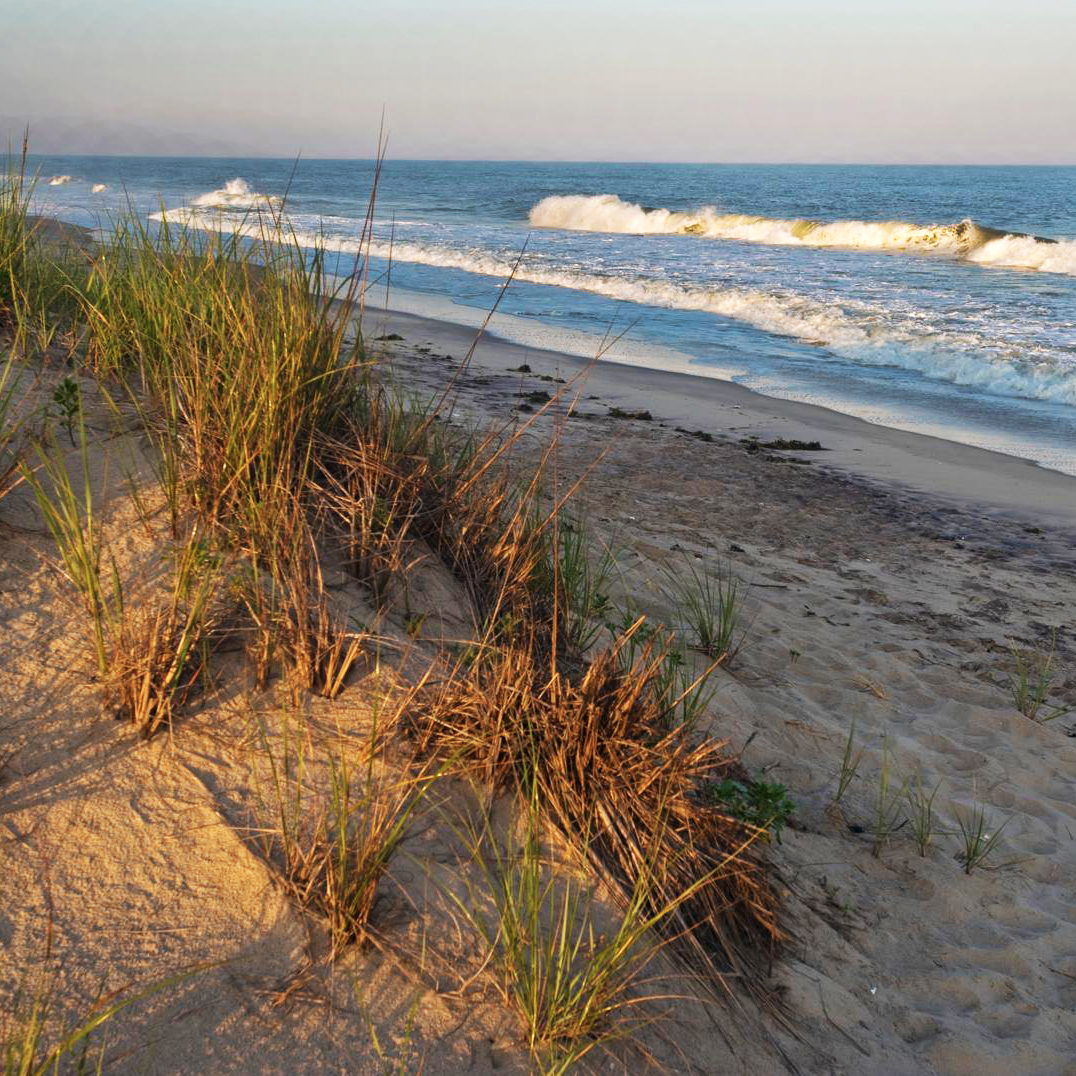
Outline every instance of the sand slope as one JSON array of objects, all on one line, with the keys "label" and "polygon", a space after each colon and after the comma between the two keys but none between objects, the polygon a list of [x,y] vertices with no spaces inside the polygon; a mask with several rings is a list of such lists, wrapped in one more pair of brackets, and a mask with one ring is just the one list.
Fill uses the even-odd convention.
[{"label": "sand slope", "polygon": [[[787,785],[798,806],[794,824],[774,851],[791,939],[773,972],[797,1036],[751,1014],[677,1001],[642,1039],[667,1072],[1061,1073],[1076,1067],[1076,717],[1039,725],[1016,712],[1008,688],[1009,644],[1044,645],[1055,631],[1061,659],[1053,697],[1076,704],[1072,610],[1076,608],[1076,548],[1061,505],[1053,524],[1031,522],[1028,504],[991,505],[857,477],[848,464],[860,436],[865,456],[886,459],[867,429],[851,431],[841,459],[746,449],[735,437],[709,442],[675,430],[678,420],[613,378],[596,376],[581,390],[574,419],[555,406],[523,441],[523,463],[558,423],[564,428],[555,468],[562,482],[592,467],[582,498],[596,536],[619,551],[617,597],[663,620],[674,618],[664,581],[686,563],[735,573],[746,593],[745,644],[731,669],[717,673],[712,728],[744,750],[745,765]],[[528,1072],[518,1024],[481,970],[482,950],[444,896],[466,873],[458,843],[436,812],[422,817],[382,889],[385,946],[348,957],[328,970],[323,929],[290,905],[251,837],[258,820],[251,758],[259,720],[269,728],[279,711],[272,694],[251,698],[236,677],[175,729],[147,745],[100,714],[80,616],[52,563],[50,544],[24,488],[0,504],[0,960],[5,1004],[22,978],[53,967],[59,1011],[82,1011],[100,990],[159,981],[193,965],[208,965],[116,1018],[108,1032],[107,1072]],[[941,827],[953,831],[958,812],[979,804],[1002,835],[985,868],[964,874],[951,832],[920,857],[904,826],[873,856],[870,829],[884,755],[897,783],[914,773],[933,790]],[[490,342],[459,386],[458,420],[502,420],[525,392],[558,389],[548,380],[572,364]],[[450,336],[403,318],[393,354],[402,378],[419,392],[444,384]],[[335,703],[308,703],[309,723],[319,736],[361,736],[370,715],[361,683]],[[102,410],[91,424],[99,452],[142,471],[138,436],[118,437]],[[452,589],[433,574],[415,592],[432,625],[453,625]],[[839,809],[831,806],[846,736],[854,719],[863,761]],[[132,559],[147,541],[117,493],[122,468],[112,467],[115,530]],[[609,418],[608,404],[651,405],[651,422]],[[603,1070],[646,1069],[638,1054],[595,1060]],[[439,810],[469,810],[466,792],[452,788]],[[343,582],[335,598],[357,609],[365,599]],[[382,627],[407,648],[400,615]],[[1045,479],[1050,496],[1074,488]],[[506,372],[527,359],[533,375]]]}]

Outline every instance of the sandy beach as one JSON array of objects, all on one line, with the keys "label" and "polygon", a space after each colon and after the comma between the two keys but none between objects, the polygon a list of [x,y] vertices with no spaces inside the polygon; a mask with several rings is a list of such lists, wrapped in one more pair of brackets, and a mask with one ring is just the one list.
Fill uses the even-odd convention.
[{"label": "sandy beach", "polygon": [[[1076,702],[1072,609],[1076,608],[1076,481],[1001,455],[873,426],[825,410],[768,399],[723,383],[601,362],[586,370],[579,360],[483,337],[463,373],[453,375],[475,338],[472,330],[402,314],[367,312],[366,338],[407,391],[429,399],[453,380],[450,420],[483,426],[533,420],[513,451],[524,470],[560,430],[552,474],[564,487],[587,474],[576,499],[598,541],[616,551],[615,599],[675,626],[666,580],[691,566],[733,576],[745,595],[740,653],[717,672],[706,726],[739,753],[748,772],[786,785],[797,809],[769,852],[786,940],[772,966],[770,985],[788,1019],[776,1022],[743,997],[726,1003],[666,1001],[662,1019],[638,1032],[644,1055],[614,1046],[592,1064],[603,1071],[871,1073],[1059,1073],[1076,1071],[1076,718],[1036,722],[1015,709],[1012,648],[1057,649],[1051,704]],[[327,965],[320,929],[290,903],[250,841],[257,814],[255,743],[277,704],[228,681],[167,734],[144,745],[101,716],[75,605],[59,586],[51,545],[25,486],[0,507],[4,717],[0,723],[0,950],[6,999],[40,967],[56,966],[55,1001],[61,1012],[79,1013],[100,994],[196,970],[131,1008],[107,1030],[106,1072],[528,1072],[519,1025],[481,973],[481,948],[446,898],[463,857],[443,813],[464,794],[453,790],[413,828],[381,888],[384,943]],[[148,445],[134,421],[121,428],[99,399],[88,409],[95,464],[111,487],[109,527],[132,557],[147,541],[120,490],[123,473],[146,474]],[[379,628],[415,656],[460,628],[451,593],[431,575]],[[306,700],[312,736],[327,736],[370,713],[365,680],[335,701]],[[999,839],[983,863],[965,872],[959,827],[977,812]],[[934,792],[935,835],[921,854],[905,814],[911,788]],[[335,598],[358,608],[365,600],[354,583],[329,577]],[[857,769],[835,804],[850,729]],[[877,840],[878,805],[894,812],[893,832]],[[766,447],[778,441],[821,442],[821,451]]]}]

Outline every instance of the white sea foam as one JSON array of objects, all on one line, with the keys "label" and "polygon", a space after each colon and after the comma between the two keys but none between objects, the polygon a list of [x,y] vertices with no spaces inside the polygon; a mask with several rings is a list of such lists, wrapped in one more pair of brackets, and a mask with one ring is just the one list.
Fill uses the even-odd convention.
[{"label": "white sea foam", "polygon": [[1006,235],[991,239],[967,254],[968,259],[981,264],[1007,267],[1030,268],[1045,272],[1076,276],[1076,241],[1043,242],[1033,237],[1024,235]]},{"label": "white sea foam", "polygon": [[[995,393],[1076,405],[1076,364],[1048,350],[1005,348],[979,331],[956,332],[926,325],[889,308],[861,303],[826,301],[791,292],[771,292],[749,288],[709,288],[650,278],[611,276],[549,266],[525,259],[514,271],[515,280],[593,293],[617,300],[682,310],[706,312],[748,324],[763,331],[823,346],[838,356],[860,363],[911,369],[930,377]],[[513,260],[484,251],[410,242],[373,241],[367,246],[356,240],[299,231],[293,236],[299,244],[358,256],[365,250],[374,257],[486,275],[504,280],[513,272]],[[221,226],[221,214],[183,207],[154,217],[216,232]],[[266,236],[263,221],[230,219],[229,226],[258,239]]]},{"label": "white sea foam", "polygon": [[808,219],[786,219],[723,213],[711,205],[689,212],[644,208],[611,194],[553,196],[543,199],[530,210],[529,219],[533,226],[571,230],[650,235],[661,234],[684,235],[776,245],[935,252],[965,258],[986,265],[1018,267],[1076,275],[1076,240],[1063,240],[1055,242],[1024,235],[1013,235],[979,225],[967,218],[955,224],[924,226],[902,221],[840,220],[825,223]]},{"label": "white sea foam", "polygon": [[237,177],[226,182],[224,187],[201,195],[192,200],[192,205],[196,207],[227,209],[249,209],[281,205],[281,199],[277,196],[258,193],[253,191],[245,180]]},{"label": "white sea foam", "polygon": [[107,184],[103,183],[97,183],[92,186],[92,193],[101,193],[107,189]]},{"label": "white sea foam", "polygon": [[72,176],[68,175],[57,175],[52,177],[47,181],[49,186],[58,186],[66,184],[72,181]]}]

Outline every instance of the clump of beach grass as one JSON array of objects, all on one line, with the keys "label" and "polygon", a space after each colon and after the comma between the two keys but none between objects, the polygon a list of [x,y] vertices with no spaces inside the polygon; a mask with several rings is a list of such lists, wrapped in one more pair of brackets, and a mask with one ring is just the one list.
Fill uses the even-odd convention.
[{"label": "clump of beach grass", "polygon": [[960,843],[957,859],[963,865],[965,874],[970,875],[974,869],[985,866],[987,860],[993,852],[1009,819],[996,826],[992,823],[981,805],[975,804],[969,809],[956,811],[956,818]]},{"label": "clump of beach grass", "polygon": [[137,580],[122,572],[105,537],[95,499],[85,423],[80,402],[78,414],[78,472],[72,476],[65,454],[53,437],[37,444],[37,468],[24,467],[23,473],[58,549],[61,569],[80,596],[89,625],[104,704],[118,716],[127,719],[147,739],[162,726],[170,726],[176,706],[183,704],[206,669],[215,612],[215,599],[223,576],[219,560],[205,557],[201,538],[193,531],[171,550],[170,562],[147,568],[148,575]]},{"label": "clump of beach grass", "polygon": [[0,174],[0,334],[5,334],[12,349],[23,357],[37,356],[45,352],[61,333],[70,329],[77,310],[76,296],[84,274],[85,259],[76,252],[72,243],[59,239],[48,243],[43,239],[44,221],[32,219],[29,207],[36,180],[27,174],[28,137],[24,137],[20,156],[8,159]]},{"label": "clump of beach grass", "polygon": [[685,726],[666,727],[667,700],[655,692],[662,661],[647,648],[627,671],[616,648],[601,653],[576,678],[536,658],[534,648],[516,644],[488,646],[479,660],[461,661],[444,682],[425,694],[414,718],[421,746],[431,746],[454,759],[454,765],[494,788],[522,789],[536,781],[547,815],[568,842],[578,847],[583,833],[590,835],[579,850],[627,901],[634,890],[640,863],[654,861],[644,912],[649,918],[679,894],[690,893],[659,926],[680,958],[708,981],[726,990],[726,974],[739,975],[750,989],[757,980],[757,960],[782,937],[776,921],[776,902],[753,848],[766,832],[702,801],[698,790],[727,776],[734,762],[722,742],[693,740]]},{"label": "clump of beach grass", "polygon": [[906,816],[908,824],[920,856],[925,856],[936,836],[945,831],[939,829],[934,809],[934,802],[942,782],[938,781],[934,788],[928,791],[924,784],[922,774],[917,771],[905,784],[905,795],[908,809]]},{"label": "clump of beach grass", "polygon": [[[560,1074],[571,1070],[596,1050],[608,1049],[615,1041],[629,1039],[656,1017],[645,1009],[655,998],[644,977],[663,946],[660,927],[693,894],[687,890],[663,904],[654,899],[657,883],[653,853],[640,862],[634,884],[621,905],[612,910],[612,923],[600,920],[595,881],[582,879],[572,864],[554,864],[542,850],[546,829],[536,784],[523,802],[522,839],[510,833],[506,846],[495,836],[488,812],[463,837],[485,893],[469,885],[468,902],[455,898],[456,904],[483,939],[489,951],[503,997],[521,1018],[529,1052],[542,1074]],[[692,888],[707,884],[703,877]]]},{"label": "clump of beach grass", "polygon": [[666,590],[683,622],[682,628],[690,646],[716,662],[727,664],[733,660],[743,643],[745,632],[741,624],[744,591],[730,566],[714,575],[688,557],[678,569],[666,568]]},{"label": "clump of beach grass", "polygon": [[354,762],[349,758],[349,746],[343,740],[316,748],[306,721],[284,712],[278,731],[271,737],[264,722],[260,727],[261,753],[270,770],[267,782],[258,778],[259,759],[254,760],[259,821],[256,835],[266,860],[277,868],[288,893],[297,904],[322,916],[328,928],[334,958],[350,945],[361,945],[369,940],[378,888],[390,862],[408,832],[409,824],[439,774],[427,768],[393,777],[388,771],[382,757],[385,744],[400,718],[398,706],[382,712],[376,705],[371,726]]},{"label": "clump of beach grass", "polygon": [[1010,647],[1013,665],[1010,675],[1010,686],[1015,706],[1024,716],[1034,721],[1048,722],[1064,716],[1072,711],[1070,706],[1048,704],[1049,694],[1056,675],[1057,644],[1056,631],[1052,634],[1049,648],[1041,647],[1031,650]]}]

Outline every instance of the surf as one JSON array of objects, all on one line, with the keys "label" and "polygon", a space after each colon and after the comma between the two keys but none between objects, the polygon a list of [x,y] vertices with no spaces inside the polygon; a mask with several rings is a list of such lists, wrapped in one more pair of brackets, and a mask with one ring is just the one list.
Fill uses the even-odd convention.
[{"label": "surf", "polygon": [[358,257],[367,256],[471,273],[584,292],[635,304],[709,313],[831,351],[833,355],[858,364],[905,368],[936,380],[976,387],[988,393],[1076,405],[1076,365],[1049,351],[1004,346],[977,332],[954,332],[931,327],[878,304],[827,301],[793,292],[741,287],[705,287],[652,277],[607,275],[548,265],[531,256],[516,266],[513,259],[491,252],[407,241],[364,240],[294,229],[286,222],[282,233],[275,232],[276,220],[256,213],[228,213],[190,206],[153,214],[153,218],[212,232],[227,228],[256,240],[279,238],[302,246]]},{"label": "surf", "polygon": [[530,209],[527,219],[532,227],[638,235],[692,236],[703,239],[735,241],[772,245],[942,254],[990,267],[1021,268],[1076,276],[1076,240],[1058,240],[983,226],[968,218],[955,223],[924,225],[898,220],[845,220],[821,221],[808,218],[789,219],[723,212],[713,205],[685,211],[646,207],[626,201],[613,194],[594,195],[555,195],[543,199]]}]

